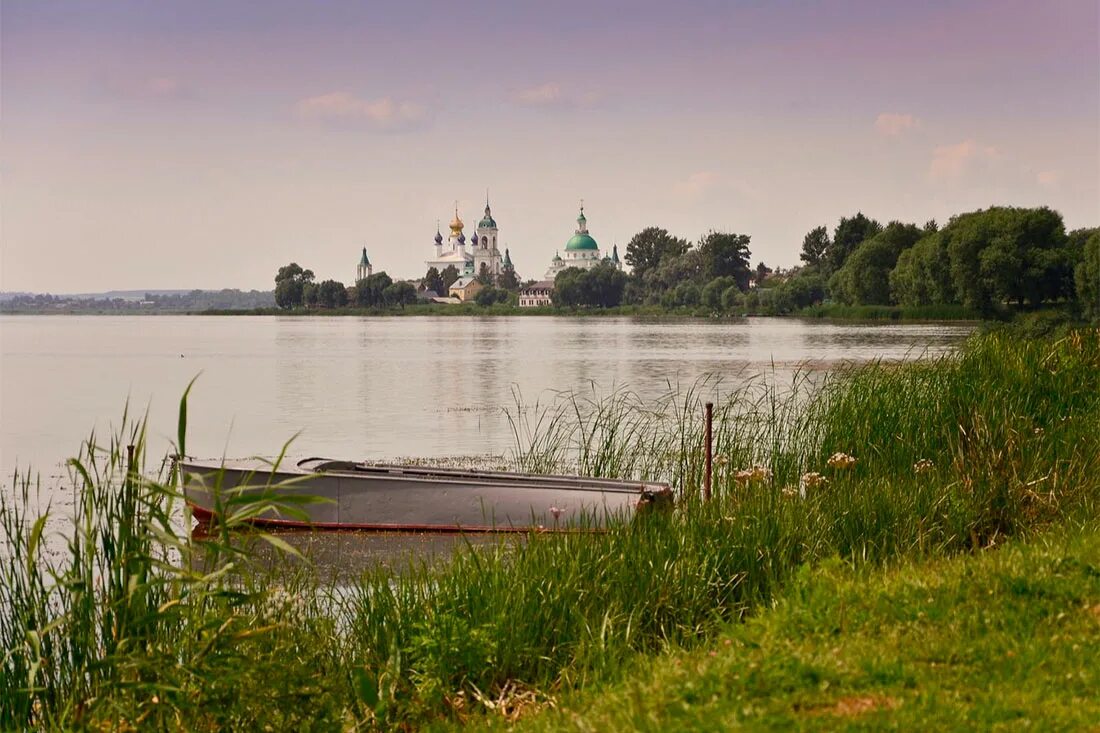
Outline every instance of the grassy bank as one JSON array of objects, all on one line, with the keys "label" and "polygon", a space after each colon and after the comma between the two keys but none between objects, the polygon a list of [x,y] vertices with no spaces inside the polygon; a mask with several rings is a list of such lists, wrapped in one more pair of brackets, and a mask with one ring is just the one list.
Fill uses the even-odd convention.
[{"label": "grassy bank", "polygon": [[794,314],[800,317],[841,320],[872,321],[977,321],[983,319],[982,315],[961,305],[907,306],[846,305],[835,303],[826,305],[819,305],[801,309]]},{"label": "grassy bank", "polygon": [[[7,652],[0,670],[0,728],[100,725],[205,730],[273,728],[417,727],[550,700],[621,680],[643,657],[675,650],[709,649],[731,624],[754,617],[821,563],[859,568],[974,552],[1052,525],[1096,517],[1100,483],[1100,332],[1093,329],[1055,340],[1022,342],[999,333],[973,339],[959,355],[928,362],[857,367],[815,384],[805,377],[789,388],[755,381],[728,393],[716,412],[716,500],[697,502],[702,467],[701,391],[672,392],[663,401],[643,403],[626,391],[598,399],[578,397],[513,413],[517,468],[669,480],[682,493],[678,508],[598,536],[545,536],[460,553],[446,565],[367,574],[351,588],[329,588],[315,575],[257,568],[228,534],[195,539],[177,526],[178,496],[173,475],[151,477],[141,469],[141,430],[74,462],[77,516],[62,554],[43,555],[41,528],[18,498],[0,506],[9,551],[0,588],[0,643]],[[118,448],[129,441],[139,445],[134,463]],[[236,520],[257,508],[240,505]],[[177,439],[184,450],[184,418]]]},{"label": "grassy bank", "polygon": [[[743,624],[731,625],[699,649],[638,660],[620,684],[601,686],[521,720],[520,731],[813,730],[918,730],[997,729],[1092,730],[1100,716],[1100,666],[1100,525],[1068,527],[961,558],[899,562],[886,571],[854,569],[850,563],[835,561],[798,573],[769,608]],[[508,727],[496,715],[469,722],[471,728]]]}]

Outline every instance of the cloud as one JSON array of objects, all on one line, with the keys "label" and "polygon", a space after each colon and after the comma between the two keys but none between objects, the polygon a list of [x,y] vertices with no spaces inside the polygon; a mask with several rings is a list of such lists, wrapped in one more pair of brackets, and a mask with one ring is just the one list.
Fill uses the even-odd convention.
[{"label": "cloud", "polygon": [[974,169],[998,158],[1000,153],[995,147],[979,145],[974,140],[969,140],[953,145],[940,146],[934,149],[928,172],[929,178],[936,181],[946,181],[960,178]]},{"label": "cloud", "polygon": [[555,82],[548,82],[541,85],[517,91],[512,96],[512,101],[525,106],[539,106],[552,105],[558,103],[562,100],[562,94],[561,85]]},{"label": "cloud", "polygon": [[516,105],[531,107],[590,107],[599,103],[605,97],[602,93],[592,90],[582,92],[571,89],[554,80],[539,85],[514,91],[510,96],[510,101]]},{"label": "cloud", "polygon": [[674,185],[675,191],[679,194],[690,198],[694,198],[700,196],[712,188],[719,182],[720,178],[719,174],[711,171],[699,171],[689,175],[685,180],[677,181]]},{"label": "cloud", "polygon": [[1045,170],[1037,173],[1036,177],[1037,181],[1041,186],[1050,188],[1057,186],[1061,179],[1061,175],[1060,171],[1054,170]]},{"label": "cloud", "polygon": [[421,105],[406,101],[398,101],[388,96],[373,100],[367,100],[346,92],[336,91],[303,99],[296,102],[295,109],[299,117],[306,120],[323,122],[364,125],[380,131],[400,131],[412,129],[426,121],[426,109]]},{"label": "cloud", "polygon": [[171,76],[154,76],[134,78],[114,78],[106,81],[105,86],[108,92],[122,99],[139,101],[183,99],[192,96],[191,89],[178,78]]},{"label": "cloud", "polygon": [[878,133],[885,136],[894,137],[899,136],[908,131],[916,128],[920,126],[920,120],[909,114],[887,113],[880,113],[875,120],[875,128]]}]

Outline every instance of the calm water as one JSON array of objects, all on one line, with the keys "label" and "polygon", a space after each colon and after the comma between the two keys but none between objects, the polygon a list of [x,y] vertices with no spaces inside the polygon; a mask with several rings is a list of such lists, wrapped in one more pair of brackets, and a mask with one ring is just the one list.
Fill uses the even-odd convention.
[{"label": "calm water", "polygon": [[558,317],[462,318],[2,316],[0,330],[0,480],[9,485],[13,468],[30,466],[47,476],[61,474],[60,467],[94,426],[101,434],[119,423],[124,404],[150,415],[150,455],[163,455],[174,432],[178,401],[188,381],[199,374],[190,403],[188,453],[199,456],[273,455],[296,433],[290,454],[354,458],[433,457],[506,453],[513,443],[503,409],[513,405],[516,389],[527,403],[556,391],[628,386],[643,396],[663,394],[670,381],[686,384],[707,373],[733,381],[774,368],[782,373],[805,363],[826,368],[846,360],[897,359],[940,353],[957,345],[971,329],[965,325],[830,325],[786,319],[755,319],[720,322]]}]

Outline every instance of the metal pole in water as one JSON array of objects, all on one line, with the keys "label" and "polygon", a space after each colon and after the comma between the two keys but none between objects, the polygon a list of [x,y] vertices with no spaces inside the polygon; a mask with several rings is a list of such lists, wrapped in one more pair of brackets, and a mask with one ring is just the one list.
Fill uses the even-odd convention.
[{"label": "metal pole in water", "polygon": [[713,403],[707,402],[705,405],[705,470],[703,488],[703,497],[705,501],[711,500],[712,468],[713,455],[712,452],[712,435]]}]

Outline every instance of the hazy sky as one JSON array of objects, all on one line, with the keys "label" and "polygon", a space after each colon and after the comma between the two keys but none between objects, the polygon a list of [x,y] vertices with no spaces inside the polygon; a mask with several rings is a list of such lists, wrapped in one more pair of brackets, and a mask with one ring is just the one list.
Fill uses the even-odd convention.
[{"label": "hazy sky", "polygon": [[2,7],[2,151],[0,289],[63,292],[140,288],[270,288],[277,267],[291,261],[349,283],[364,244],[375,266],[398,276],[421,276],[438,220],[450,221],[455,198],[467,224],[478,220],[488,187],[501,234],[522,277],[539,277],[573,231],[578,199],[584,198],[591,232],[603,247],[624,243],[644,226],[657,225],[694,240],[711,227],[751,234],[754,261],[795,265],[804,232],[860,210],[881,220],[923,221],[993,204],[1050,205],[1063,213],[1069,228],[1100,225],[1100,23],[1097,0],[868,2],[464,2],[98,1],[4,0]]}]

